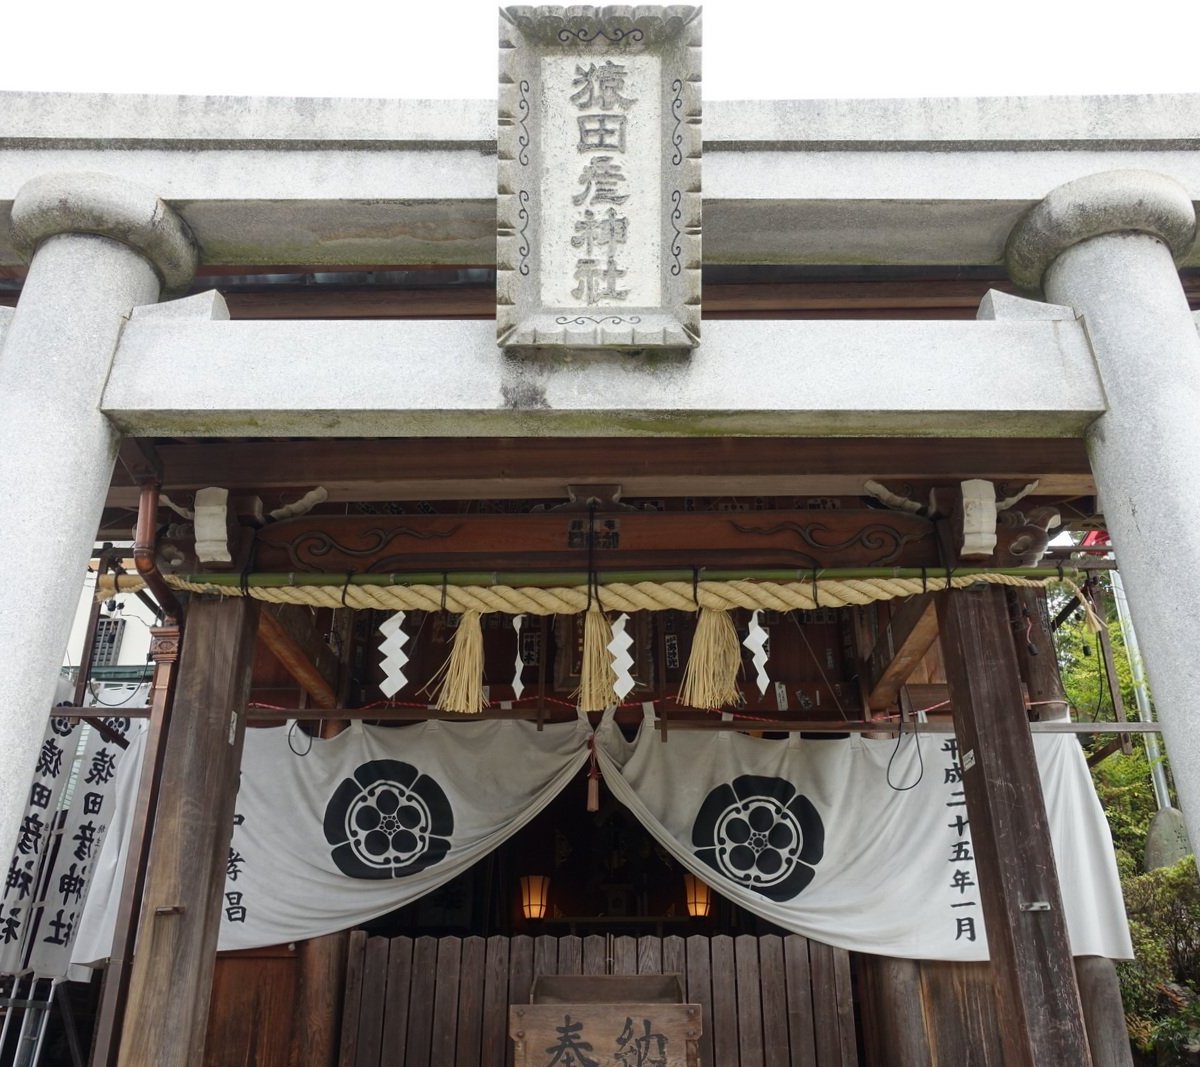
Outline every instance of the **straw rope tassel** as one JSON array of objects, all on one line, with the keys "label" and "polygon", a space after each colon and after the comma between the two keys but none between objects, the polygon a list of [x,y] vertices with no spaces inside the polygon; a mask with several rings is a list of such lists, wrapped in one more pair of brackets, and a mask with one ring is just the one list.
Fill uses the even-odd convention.
[{"label": "straw rope tassel", "polygon": [[618,702],[614,689],[615,675],[612,666],[612,657],[607,646],[612,642],[612,627],[607,617],[596,603],[585,612],[581,670],[577,706],[580,711],[602,711]]},{"label": "straw rope tassel", "polygon": [[1086,623],[1093,633],[1098,633],[1104,628],[1104,624],[1095,611],[1090,600],[1079,587],[1076,583],[1064,577],[1061,583],[1067,586],[1084,608]]},{"label": "straw rope tassel", "polygon": [[430,684],[436,686],[435,701],[437,710],[468,714],[480,714],[487,704],[483,691],[483,640],[480,611],[468,610],[463,613],[453,638],[450,654]]},{"label": "straw rope tassel", "polygon": [[701,608],[690,655],[685,670],[679,696],[680,703],[699,708],[715,708],[737,703],[739,696],[736,684],[737,673],[741,665],[741,652],[737,632],[728,611],[709,608]]}]

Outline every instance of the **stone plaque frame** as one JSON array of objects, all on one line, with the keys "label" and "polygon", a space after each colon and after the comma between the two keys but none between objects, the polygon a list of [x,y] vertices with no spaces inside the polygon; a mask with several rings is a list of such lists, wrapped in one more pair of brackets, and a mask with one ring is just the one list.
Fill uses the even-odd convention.
[{"label": "stone plaque frame", "polygon": [[[498,136],[497,341],[510,355],[545,350],[689,351],[700,343],[701,179],[700,9],[696,7],[521,7],[501,8]],[[619,191],[637,195],[638,221],[630,224],[629,244],[641,238],[627,298],[616,298],[612,281],[598,296],[564,297],[562,248],[567,247],[579,219],[559,217],[542,190],[574,189],[574,158],[587,159],[584,148],[564,142],[560,85],[547,93],[548,71],[567,70],[567,77],[610,62],[638,72],[641,97],[653,71],[652,96],[643,109],[656,126],[635,128],[640,144],[631,164],[658,175],[653,188],[622,185]]]}]

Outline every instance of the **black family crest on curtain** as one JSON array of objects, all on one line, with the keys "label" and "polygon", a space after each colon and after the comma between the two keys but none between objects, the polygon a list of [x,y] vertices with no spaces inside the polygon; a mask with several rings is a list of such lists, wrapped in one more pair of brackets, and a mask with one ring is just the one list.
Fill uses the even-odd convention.
[{"label": "black family crest on curtain", "polygon": [[327,804],[323,823],[325,838],[332,847],[332,858],[343,873],[355,879],[382,879],[406,877],[427,869],[443,859],[450,847],[454,823],[453,811],[442,786],[410,764],[394,760],[376,760],[361,764],[351,776],[342,781]]},{"label": "black family crest on curtain", "polygon": [[745,775],[712,789],[702,804],[692,827],[692,842],[698,857],[723,876],[778,903],[796,897],[811,881],[824,852],[824,827],[816,808],[789,781],[776,777]]}]

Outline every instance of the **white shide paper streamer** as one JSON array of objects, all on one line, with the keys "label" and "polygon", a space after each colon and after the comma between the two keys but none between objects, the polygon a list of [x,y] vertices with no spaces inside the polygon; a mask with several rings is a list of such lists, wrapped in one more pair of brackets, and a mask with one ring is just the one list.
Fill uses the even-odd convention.
[{"label": "white shide paper streamer", "polygon": [[755,610],[751,616],[747,635],[743,643],[746,648],[752,653],[752,662],[756,671],[756,682],[761,696],[766,693],[769,683],[769,679],[765,669],[768,658],[767,643],[769,635],[759,622],[760,610]]},{"label": "white shide paper streamer", "polygon": [[633,659],[629,651],[632,644],[632,635],[627,633],[625,627],[628,620],[628,614],[621,614],[612,624],[613,637],[607,647],[612,659],[612,667],[616,676],[613,687],[618,699],[623,700],[636,684],[632,676]]},{"label": "white shide paper streamer", "polygon": [[512,685],[514,700],[520,700],[524,689],[522,677],[524,664],[521,643],[521,631],[523,623],[524,615],[515,615],[512,620],[513,627],[516,633],[516,657],[514,667],[514,675]]},{"label": "white shide paper streamer", "polygon": [[410,658],[403,648],[410,638],[401,628],[406,614],[402,611],[397,611],[379,627],[379,632],[384,635],[384,640],[379,647],[384,657],[380,664],[386,676],[380,686],[381,691],[389,700],[407,683],[404,668]]}]

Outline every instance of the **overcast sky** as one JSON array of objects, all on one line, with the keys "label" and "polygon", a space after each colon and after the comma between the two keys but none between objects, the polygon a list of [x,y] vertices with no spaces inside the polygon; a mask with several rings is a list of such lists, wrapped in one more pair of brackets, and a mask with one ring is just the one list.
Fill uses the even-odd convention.
[{"label": "overcast sky", "polygon": [[[832,0],[712,0],[704,5],[704,94],[707,99],[1187,92],[1200,89],[1196,59],[1197,9],[1183,0],[1145,0],[1118,4],[1111,0],[1048,0],[1029,2]],[[132,0],[10,0],[4,7],[0,89],[269,95],[492,98],[496,92],[496,3],[483,0],[355,0],[343,3],[208,0],[202,3]]]}]

